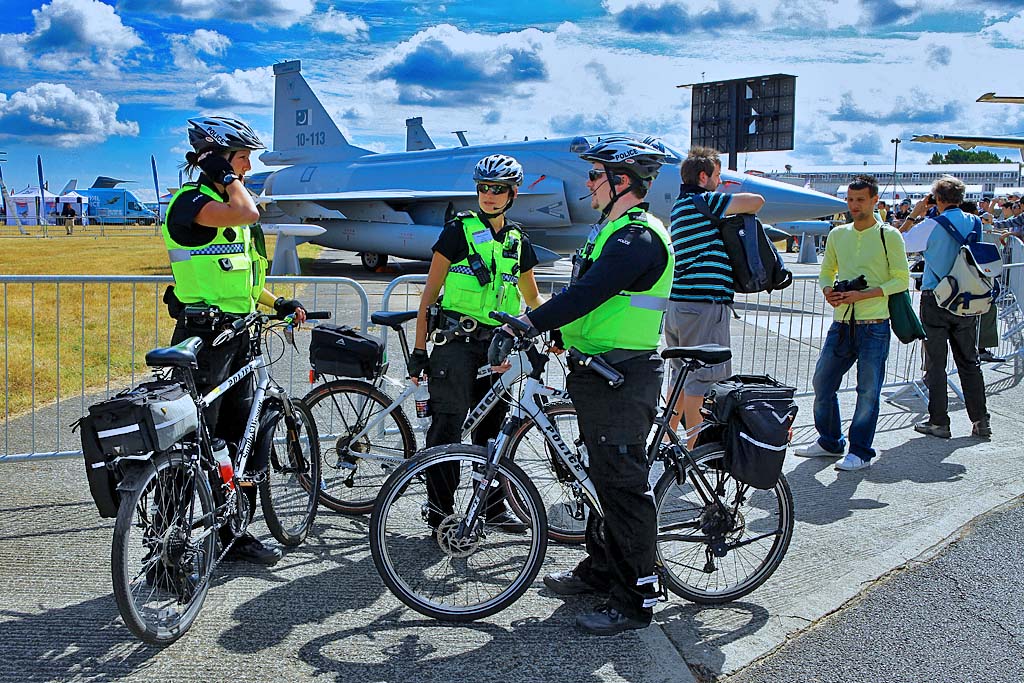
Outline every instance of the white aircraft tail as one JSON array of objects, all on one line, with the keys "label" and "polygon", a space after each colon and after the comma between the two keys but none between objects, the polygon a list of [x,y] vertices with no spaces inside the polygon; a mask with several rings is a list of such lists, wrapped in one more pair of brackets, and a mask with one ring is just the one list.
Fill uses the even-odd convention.
[{"label": "white aircraft tail", "polygon": [[294,60],[274,65],[275,83],[273,150],[260,154],[260,160],[267,165],[280,165],[347,160],[373,153],[368,150],[351,145],[338,128],[302,75],[300,61]]},{"label": "white aircraft tail", "polygon": [[423,126],[423,121],[422,116],[406,119],[407,132],[406,151],[432,150],[436,148],[430,137]]}]

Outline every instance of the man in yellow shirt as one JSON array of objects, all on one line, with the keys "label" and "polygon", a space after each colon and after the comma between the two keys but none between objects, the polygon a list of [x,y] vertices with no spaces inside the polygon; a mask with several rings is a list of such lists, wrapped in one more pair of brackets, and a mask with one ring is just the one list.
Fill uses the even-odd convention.
[{"label": "man in yellow shirt", "polygon": [[834,318],[817,363],[813,380],[815,395],[813,411],[818,440],[794,451],[800,457],[841,457],[846,449],[847,440],[843,435],[837,393],[846,373],[857,363],[857,401],[849,432],[849,451],[836,466],[837,470],[852,471],[869,467],[876,453],[872,446],[879,413],[880,396],[890,344],[888,297],[908,289],[909,272],[904,243],[899,231],[881,223],[875,213],[878,196],[878,182],[873,176],[859,175],[848,186],[847,205],[854,222],[833,229],[829,234],[819,280],[825,299],[834,309]]}]

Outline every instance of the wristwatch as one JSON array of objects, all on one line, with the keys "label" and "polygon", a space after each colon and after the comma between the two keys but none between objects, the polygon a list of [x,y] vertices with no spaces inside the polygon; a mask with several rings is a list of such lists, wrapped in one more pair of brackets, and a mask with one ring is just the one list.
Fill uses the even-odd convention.
[{"label": "wristwatch", "polygon": [[222,183],[225,187],[229,185],[233,182],[239,179],[239,177],[233,173],[225,174],[222,180]]}]

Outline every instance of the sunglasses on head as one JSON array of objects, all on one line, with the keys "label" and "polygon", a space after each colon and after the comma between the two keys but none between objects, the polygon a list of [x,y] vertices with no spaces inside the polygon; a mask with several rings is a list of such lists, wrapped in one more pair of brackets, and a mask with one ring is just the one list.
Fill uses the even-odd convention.
[{"label": "sunglasses on head", "polygon": [[501,195],[507,193],[509,189],[508,185],[479,183],[476,187],[478,193],[483,194]]}]

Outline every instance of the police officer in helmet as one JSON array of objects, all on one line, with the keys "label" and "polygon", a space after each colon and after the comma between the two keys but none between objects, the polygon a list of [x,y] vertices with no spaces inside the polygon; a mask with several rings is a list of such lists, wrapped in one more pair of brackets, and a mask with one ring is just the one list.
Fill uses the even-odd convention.
[{"label": "police officer in helmet", "polygon": [[[260,303],[282,314],[294,313],[298,323],[305,321],[305,311],[298,301],[276,297],[265,286],[267,260],[262,233],[256,223],[260,216],[251,194],[244,187],[245,174],[251,169],[250,153],[266,147],[245,122],[225,117],[203,116],[189,120],[188,137],[193,150],[185,154],[185,167],[190,177],[198,168],[201,172],[197,182],[185,184],[170,201],[162,230],[176,284],[164,295],[170,314],[177,319],[171,342],[175,344],[196,335],[205,341],[198,355],[197,387],[206,392],[243,367],[249,360],[249,338],[246,332],[214,348],[213,342],[224,324],[256,310]],[[253,387],[251,382],[238,385],[206,409],[205,417],[212,434],[231,443],[238,443],[251,406]],[[267,548],[248,532],[237,540],[226,558],[271,565],[282,557],[278,548]],[[196,312],[220,310],[221,325],[215,329]],[[250,483],[241,486],[254,510],[257,489]],[[249,464],[255,472],[267,465],[255,453]],[[222,543],[230,542],[232,535],[226,526],[221,532]]]},{"label": "police officer in helmet", "polygon": [[[540,332],[561,328],[565,346],[602,359],[625,378],[618,389],[587,367],[573,363],[567,382],[590,458],[589,472],[605,514],[603,521],[596,513],[589,516],[586,538],[587,557],[573,570],[546,575],[544,584],[560,596],[593,593],[607,595],[607,602],[577,618],[577,624],[590,634],[609,635],[649,625],[658,590],[655,569],[656,510],[649,486],[645,446],[656,412],[663,372],[657,349],[672,282],[674,260],[669,234],[660,221],[649,213],[643,199],[668,156],[658,140],[611,136],[599,141],[580,157],[592,163],[587,184],[593,208],[601,212],[601,220],[575,258],[570,288],[522,318]],[[500,347],[506,327],[496,334],[495,348]]]},{"label": "police officer in helmet", "polygon": [[[542,304],[532,269],[539,262],[525,231],[505,216],[513,204],[524,176],[521,164],[510,156],[495,153],[480,160],[474,170],[479,212],[462,211],[446,224],[433,248],[433,255],[417,318],[415,342],[408,366],[408,375],[416,382],[425,375],[428,379],[431,421],[426,438],[427,447],[461,442],[461,428],[471,408],[484,396],[494,380],[490,377],[477,379],[478,368],[487,365],[487,350],[495,325],[489,315],[493,310],[519,315],[523,301],[532,308]],[[456,463],[452,468],[433,467],[427,477],[428,500],[427,523],[435,529],[451,511],[459,471]],[[508,511],[500,494],[489,497],[484,521],[508,533],[524,533],[527,527]],[[507,406],[500,402],[471,436],[474,444],[484,445],[498,434]],[[435,344],[430,354],[425,350],[429,333]],[[434,327],[428,331],[428,316]],[[440,314],[434,306],[440,303]]]}]

